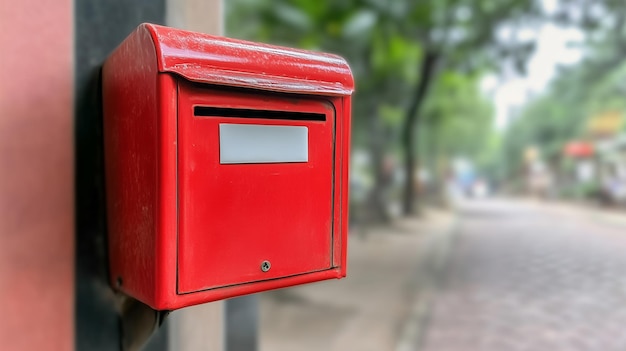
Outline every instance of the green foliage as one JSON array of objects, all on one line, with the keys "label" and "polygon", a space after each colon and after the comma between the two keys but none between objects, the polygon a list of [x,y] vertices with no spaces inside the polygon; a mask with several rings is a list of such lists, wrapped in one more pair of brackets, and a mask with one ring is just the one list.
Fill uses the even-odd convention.
[{"label": "green foliage", "polygon": [[[402,32],[398,20],[405,15],[406,6],[411,1],[394,1],[402,6],[390,5],[385,1],[366,0],[362,1],[346,0],[321,3],[313,1],[291,0],[272,1],[268,0],[232,0],[227,2],[227,32],[229,36],[337,53],[347,59],[355,76],[357,91],[354,97],[353,114],[355,118],[353,125],[354,142],[358,145],[366,146],[371,136],[372,119],[379,119],[386,128],[398,129],[401,124],[401,116],[396,112],[396,118],[390,118],[380,113],[393,106],[397,112],[405,106],[408,88],[418,80],[418,63],[422,55],[422,46],[420,42]],[[385,141],[383,145],[392,146],[389,142]]]},{"label": "green foliage", "polygon": [[[611,111],[626,113],[626,65],[623,59],[626,54],[626,14],[623,1],[613,0],[582,1],[577,0],[559,0],[556,11],[551,15],[551,20],[558,25],[577,28],[585,33],[585,41],[581,44],[586,53],[586,59],[573,67],[562,69],[547,91],[526,106],[504,136],[503,150],[500,157],[504,160],[505,175],[512,176],[522,166],[524,148],[534,144],[541,148],[543,156],[548,160],[558,159],[563,147],[571,139],[590,139],[585,127],[592,116]],[[575,193],[584,191],[571,190]]]},{"label": "green foliage", "polygon": [[[501,26],[521,27],[539,16],[539,0],[340,0],[324,2],[304,0],[230,0],[226,2],[227,32],[229,36],[337,53],[347,59],[355,77],[357,90],[353,102],[353,142],[356,147],[366,147],[371,151],[375,163],[381,161],[385,153],[402,151],[407,156],[416,148],[425,147],[421,153],[422,158],[431,160],[459,155],[480,158],[487,164],[486,155],[493,152],[491,129],[493,109],[490,103],[482,97],[477,87],[481,72],[497,69],[504,60],[512,60],[521,68],[533,48],[533,41],[499,40],[495,34]],[[428,72],[422,72],[422,64],[435,56],[436,62]],[[424,139],[417,143],[413,140],[416,129]],[[405,135],[408,141],[400,146],[400,135]],[[419,90],[420,85],[426,87],[422,94]],[[434,84],[422,84],[431,80]]]},{"label": "green foliage", "polygon": [[596,197],[601,188],[599,184],[595,182],[590,182],[586,183],[577,183],[562,187],[560,189],[558,196],[564,198],[568,199],[581,200],[588,200],[592,199]]},{"label": "green foliage", "polygon": [[589,138],[586,128],[589,118],[600,113],[611,111],[621,111],[626,112],[626,64],[619,65],[605,75],[590,79],[588,73],[590,67],[584,62],[563,72],[552,84],[546,93],[528,105],[509,128],[505,136],[504,157],[509,160],[509,164],[505,165],[508,174],[512,174],[522,166],[524,149],[531,145],[539,146],[542,151],[542,156],[548,160],[555,160],[559,158],[565,144],[570,140],[585,139]]},{"label": "green foliage", "polygon": [[436,157],[448,157],[461,156],[474,159],[478,157],[487,146],[492,129],[493,109],[491,103],[483,97],[477,87],[478,76],[463,75],[453,71],[447,71],[442,73],[431,93],[431,97],[424,107],[425,127],[432,134],[431,138],[438,144],[436,148],[439,155],[432,155]]}]

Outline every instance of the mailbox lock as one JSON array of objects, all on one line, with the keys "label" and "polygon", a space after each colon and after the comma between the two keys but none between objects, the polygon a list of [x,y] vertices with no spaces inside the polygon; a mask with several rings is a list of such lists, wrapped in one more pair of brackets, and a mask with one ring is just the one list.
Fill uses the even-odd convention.
[{"label": "mailbox lock", "polygon": [[266,261],[263,261],[261,265],[261,269],[263,272],[267,272],[269,271],[271,267],[271,263],[269,261],[265,260]]}]

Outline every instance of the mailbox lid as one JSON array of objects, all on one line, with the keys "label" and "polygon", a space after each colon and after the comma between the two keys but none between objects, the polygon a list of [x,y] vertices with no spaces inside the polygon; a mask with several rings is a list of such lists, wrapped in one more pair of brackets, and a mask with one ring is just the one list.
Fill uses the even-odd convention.
[{"label": "mailbox lid", "polygon": [[[179,84],[178,150],[179,177],[178,293],[183,294],[328,270],[333,269],[334,202],[336,190],[334,186],[336,119],[334,105],[322,99],[292,99],[273,94],[248,94],[237,91],[209,89],[180,80]],[[237,141],[242,144],[243,154],[224,149],[236,146]],[[306,137],[306,158],[302,159],[303,133]],[[284,152],[275,159],[271,152],[281,147]],[[263,261],[269,261],[271,267],[266,273],[262,269]],[[252,156],[248,153],[256,144],[258,150]]]},{"label": "mailbox lid", "polygon": [[156,50],[158,70],[179,75],[191,81],[219,85],[241,87],[284,92],[341,96],[350,95],[354,89],[354,81],[349,67],[344,59],[336,55],[251,42],[176,29],[152,24],[141,24],[136,31],[149,32]]}]

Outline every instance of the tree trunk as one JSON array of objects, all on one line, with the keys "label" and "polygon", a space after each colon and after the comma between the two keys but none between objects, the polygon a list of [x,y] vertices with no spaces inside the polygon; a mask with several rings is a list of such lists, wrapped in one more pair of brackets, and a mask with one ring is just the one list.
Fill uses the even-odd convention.
[{"label": "tree trunk", "polygon": [[[387,137],[378,113],[378,105],[375,99],[361,100],[361,103],[366,106],[365,110],[369,120],[368,137],[369,144],[368,146],[372,169],[374,173],[374,182],[373,187],[367,197],[365,208],[361,206],[359,216],[361,220],[367,223],[385,223],[390,221],[390,217],[387,209],[388,207],[387,200],[385,195],[387,186],[384,175],[382,166],[386,149]],[[370,45],[364,52],[365,62],[367,67],[372,67],[371,60],[373,48]],[[377,82],[381,89],[385,89],[386,80],[381,82]],[[373,74],[371,71],[367,74]]]},{"label": "tree trunk", "polygon": [[418,82],[412,95],[412,99],[405,116],[403,127],[403,138],[405,177],[405,187],[403,203],[403,211],[405,215],[410,215],[414,213],[415,209],[415,168],[418,164],[415,139],[416,139],[416,128],[420,111],[434,76],[435,67],[439,59],[439,53],[432,51],[427,51],[424,57],[420,63],[420,77]]},{"label": "tree trunk", "polygon": [[391,220],[388,211],[388,207],[387,199],[385,195],[387,189],[388,183],[384,173],[383,165],[385,152],[386,136],[379,117],[377,113],[373,112],[370,117],[370,136],[369,141],[370,153],[375,181],[368,200],[369,204],[368,221],[386,223]]}]

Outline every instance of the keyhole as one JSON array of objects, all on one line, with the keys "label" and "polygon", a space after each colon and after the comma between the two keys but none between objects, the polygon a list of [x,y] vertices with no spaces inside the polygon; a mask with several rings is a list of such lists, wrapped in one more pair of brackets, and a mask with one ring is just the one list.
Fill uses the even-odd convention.
[{"label": "keyhole", "polygon": [[269,261],[263,261],[261,265],[261,270],[264,272],[270,271],[271,265]]}]

